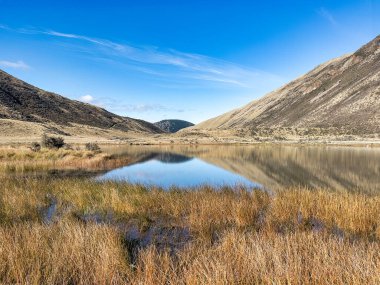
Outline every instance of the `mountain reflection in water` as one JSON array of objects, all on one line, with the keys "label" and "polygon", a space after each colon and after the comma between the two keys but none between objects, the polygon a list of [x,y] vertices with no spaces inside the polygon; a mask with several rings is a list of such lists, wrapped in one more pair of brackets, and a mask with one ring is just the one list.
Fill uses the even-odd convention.
[{"label": "mountain reflection in water", "polygon": [[149,181],[153,184],[164,180],[162,184],[169,183],[169,177],[173,176],[172,185],[183,187],[204,184],[218,185],[243,183],[249,186],[260,186],[270,189],[278,189],[297,186],[312,188],[326,188],[338,190],[344,189],[371,192],[380,190],[380,148],[317,146],[295,146],[273,145],[241,146],[214,146],[134,146],[111,148],[105,150],[120,155],[139,155],[143,157],[139,163],[108,172],[100,178],[105,179],[127,178],[135,182],[144,183]]},{"label": "mountain reflection in water", "polygon": [[139,162],[120,168],[110,171],[105,174],[97,178],[101,180],[127,181],[132,183],[136,183],[166,188],[175,187],[195,187],[203,185],[222,186],[231,186],[240,185],[251,188],[258,188],[262,186],[239,175],[196,158],[167,152],[157,153],[147,154],[146,158]]}]

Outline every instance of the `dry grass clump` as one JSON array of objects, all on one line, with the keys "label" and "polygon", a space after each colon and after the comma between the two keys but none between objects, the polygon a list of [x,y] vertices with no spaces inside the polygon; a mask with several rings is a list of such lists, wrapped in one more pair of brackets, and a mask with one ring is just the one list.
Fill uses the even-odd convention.
[{"label": "dry grass clump", "polygon": [[105,215],[110,213],[113,218],[122,221],[127,221],[131,219],[138,219],[145,222],[154,223],[159,220],[169,225],[178,225],[188,227],[196,237],[212,240],[212,236],[232,228],[259,230],[266,229],[277,232],[307,231],[311,230],[336,232],[341,231],[348,237],[380,238],[380,194],[370,195],[345,191],[310,190],[297,188],[292,188],[270,194],[263,191],[254,191],[250,192],[245,189],[234,188],[214,189],[206,186],[194,189],[173,189],[168,191],[120,182],[98,182],[86,179],[14,179],[0,178],[1,187],[0,194],[0,216],[3,221],[20,221],[33,219],[38,216],[39,211],[51,203],[51,197],[57,200],[59,211],[69,211],[72,215],[93,214]]},{"label": "dry grass clump", "polygon": [[330,228],[338,228],[349,234],[380,238],[380,194],[375,194],[371,196],[359,193],[351,193],[347,191],[328,191],[324,190],[312,191],[305,191],[302,189],[294,189],[290,191],[283,190],[278,192],[272,202],[270,211],[268,213],[268,223],[275,226],[281,225],[289,229],[301,226],[306,227],[317,220],[324,226]]},{"label": "dry grass clump", "polygon": [[0,190],[0,224],[8,224],[17,223],[23,221],[36,221],[40,219],[40,214],[39,209],[45,206],[46,199],[45,198],[46,193],[42,194],[44,187],[37,191],[35,190],[39,188],[40,182],[36,179],[24,180],[0,178],[1,189]]},{"label": "dry grass clump", "polygon": [[109,226],[99,225],[83,225],[63,223],[51,226],[44,226],[37,224],[0,228],[0,262],[5,265],[0,270],[0,280],[7,284],[220,284],[379,284],[380,248],[379,243],[370,243],[361,241],[351,242],[318,233],[296,233],[281,235],[270,233],[242,233],[235,230],[227,232],[218,243],[211,245],[193,242],[174,256],[166,250],[160,251],[154,246],[141,250],[137,263],[133,266],[130,265],[121,241],[116,231]]},{"label": "dry grass clump", "polygon": [[192,244],[173,258],[166,252],[159,252],[153,247],[144,250],[141,254],[134,277],[134,284],[297,284],[301,285],[314,284],[379,284],[380,280],[379,268],[380,264],[380,247],[378,243],[354,242],[344,241],[327,235],[312,233],[296,233],[281,235],[270,233],[243,233],[234,230],[225,234],[218,244],[211,246]]},{"label": "dry grass clump", "polygon": [[70,170],[74,169],[91,170],[96,170],[111,169],[125,165],[130,162],[131,158],[125,157],[118,157],[105,153],[100,152],[99,150],[71,149],[53,149],[43,148],[37,152],[25,147],[21,147],[17,148],[0,148],[0,172],[7,173],[21,173],[35,171],[41,171],[53,169]]},{"label": "dry grass clump", "polygon": [[[0,265],[0,283],[33,284],[380,284],[380,194],[368,195],[357,193],[292,188],[270,194],[262,191],[250,191],[238,187],[214,189],[206,186],[193,189],[172,189],[168,191],[120,182],[98,182],[86,179],[22,179],[0,178]],[[173,229],[186,230],[191,237],[179,246],[173,242],[165,243],[160,241],[163,232],[173,233]],[[45,216],[54,205],[49,221]],[[131,227],[136,230],[131,241]]]},{"label": "dry grass clump", "polygon": [[60,223],[50,226],[33,223],[10,226],[0,226],[0,281],[7,284],[122,284],[129,270],[118,233],[111,227],[99,225],[82,225],[75,223]]}]

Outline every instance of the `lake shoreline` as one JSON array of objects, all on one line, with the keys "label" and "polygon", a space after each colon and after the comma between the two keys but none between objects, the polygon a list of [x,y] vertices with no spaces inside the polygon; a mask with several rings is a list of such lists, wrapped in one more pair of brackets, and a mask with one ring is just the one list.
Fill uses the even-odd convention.
[{"label": "lake shoreline", "polygon": [[70,146],[71,149],[61,149],[57,150],[44,148],[36,152],[25,146],[0,148],[0,168],[2,175],[49,176],[90,176],[113,180],[126,180],[147,185],[155,184],[167,187],[174,185],[187,186],[209,184],[215,186],[223,184],[255,184],[264,189],[278,189],[300,185],[304,187],[371,192],[380,191],[380,183],[378,170],[380,166],[380,148],[363,146],[315,145],[272,144],[271,143],[250,145],[177,145],[173,144],[165,145],[135,145],[125,144],[115,145],[109,144],[101,146],[101,151],[87,151],[84,146]]},{"label": "lake shoreline", "polygon": [[[89,151],[78,145],[65,149],[41,149],[37,153],[24,146],[0,148],[0,162],[20,165],[10,172],[0,172],[0,263],[10,265],[0,268],[0,284],[108,284],[111,279],[113,284],[251,284],[291,283],[298,284],[375,284],[380,278],[378,271],[380,264],[380,183],[378,176],[380,153],[379,148],[272,144],[251,145],[119,145],[102,145],[100,151]],[[163,187],[116,180],[111,177],[102,181],[94,178],[110,169],[123,170],[137,169],[132,176],[146,179],[148,174],[164,179],[163,171],[169,167],[190,177],[185,178],[174,172],[169,172],[169,177],[196,180],[197,173],[183,167],[189,163],[190,168],[199,171],[206,177],[213,176],[216,172],[209,172],[209,167],[224,169],[221,176],[226,178],[226,172],[237,174],[264,187],[238,185],[217,187],[213,185]],[[26,176],[40,161],[46,168],[62,166],[54,175]],[[73,173],[92,169],[95,176],[59,176],[69,169]],[[150,174],[143,168],[153,161],[156,166]],[[198,159],[203,164],[194,164]]]},{"label": "lake shoreline", "polygon": [[[241,141],[222,141],[218,142],[208,141],[204,141],[200,143],[196,141],[170,140],[137,139],[137,138],[111,140],[93,139],[78,140],[74,138],[65,138],[66,142],[74,146],[82,147],[88,143],[96,143],[102,146],[125,146],[129,145],[138,146],[187,146],[191,147],[198,146],[240,146],[273,145],[296,146],[320,146],[365,147],[380,147],[380,140],[371,140],[349,141],[322,141],[324,140],[316,141],[278,141],[274,140],[262,142],[253,141],[249,142],[243,140]],[[39,140],[33,140],[27,141],[23,139],[3,142],[0,137],[0,147],[9,147],[13,148],[22,147],[27,147],[32,143]]]}]

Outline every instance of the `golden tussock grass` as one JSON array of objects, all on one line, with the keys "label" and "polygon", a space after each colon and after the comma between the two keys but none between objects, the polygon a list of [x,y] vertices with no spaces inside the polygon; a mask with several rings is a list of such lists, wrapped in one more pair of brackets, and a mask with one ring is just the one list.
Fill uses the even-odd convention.
[{"label": "golden tussock grass", "polygon": [[133,277],[136,284],[378,284],[380,278],[378,270],[380,265],[379,244],[375,243],[369,244],[362,242],[353,243],[321,234],[300,232],[281,235],[270,233],[243,233],[233,230],[226,233],[218,243],[212,246],[207,246],[196,244],[191,245],[181,252],[178,257],[173,258],[166,252],[159,252],[153,246],[141,253],[136,273]]},{"label": "golden tussock grass", "polygon": [[1,227],[0,234],[0,277],[5,284],[100,284],[121,283],[128,272],[128,268],[118,233],[113,228],[97,225],[81,225],[77,223],[60,223],[50,226],[32,223]]},{"label": "golden tussock grass", "polygon": [[82,149],[48,149],[44,148],[39,151],[35,152],[28,148],[24,147],[13,148],[9,147],[0,148],[0,172],[7,173],[20,173],[36,171],[41,171],[53,169],[68,170],[100,170],[117,168],[133,161],[128,157],[119,157],[96,151],[90,151]]},{"label": "golden tussock grass", "polygon": [[[195,189],[172,189],[168,191],[125,183],[107,182],[97,182],[86,179],[22,179],[0,178],[0,265],[0,283],[33,284],[380,284],[380,194],[368,195],[343,191],[313,190],[294,188],[272,193],[235,188],[214,189],[206,186]],[[175,229],[188,230],[190,238],[180,245],[160,242],[160,234],[145,245],[143,241],[154,228],[159,228],[158,233]],[[127,236],[132,226],[137,226],[138,234],[134,241],[128,240]],[[54,204],[54,211],[46,221],[47,211]],[[132,253],[133,249],[138,251],[136,257]],[[97,219],[85,220],[92,215]]]}]

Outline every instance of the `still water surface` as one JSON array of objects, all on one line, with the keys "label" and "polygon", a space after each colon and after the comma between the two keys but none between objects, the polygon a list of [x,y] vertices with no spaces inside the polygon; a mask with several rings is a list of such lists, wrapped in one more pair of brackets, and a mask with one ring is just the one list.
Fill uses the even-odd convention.
[{"label": "still water surface", "polygon": [[260,146],[168,146],[163,147],[155,146],[129,146],[111,147],[104,149],[113,154],[132,157],[133,163],[120,168],[109,171],[99,176],[99,180],[125,180],[131,182],[158,186],[167,188],[171,186],[190,187],[206,184],[214,186],[229,185],[242,185],[270,189],[278,189],[290,187],[326,188],[338,190],[342,189],[363,191],[367,192],[380,191],[380,148],[351,147],[258,145]]},{"label": "still water surface", "polygon": [[231,186],[238,185],[242,185],[248,187],[260,187],[262,186],[242,176],[205,162],[197,158],[193,158],[188,160],[174,163],[175,162],[164,162],[159,160],[153,159],[143,162],[113,170],[101,176],[100,179],[111,180],[126,180],[132,183],[137,183],[166,188],[170,188],[171,186],[182,187],[194,187],[206,184],[216,186],[222,186],[227,185]]}]

